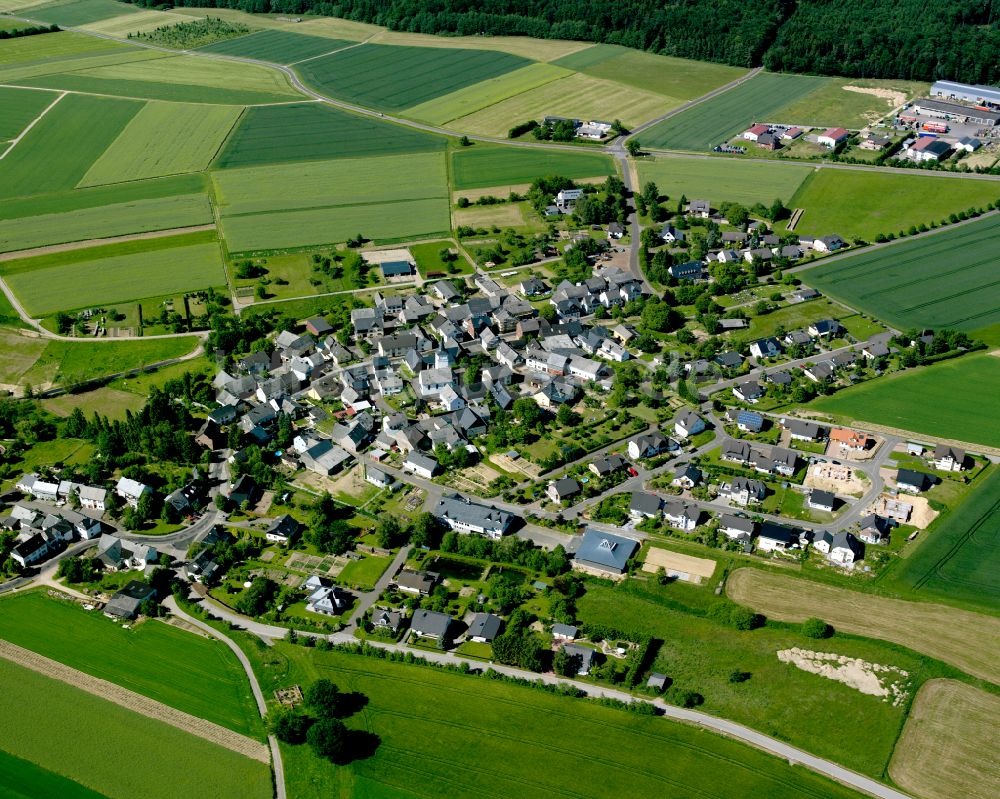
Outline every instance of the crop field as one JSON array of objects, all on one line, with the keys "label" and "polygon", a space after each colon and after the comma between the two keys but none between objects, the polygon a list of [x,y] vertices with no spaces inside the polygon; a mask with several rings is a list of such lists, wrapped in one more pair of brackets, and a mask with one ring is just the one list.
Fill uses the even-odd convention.
[{"label": "crop field", "polygon": [[[771,121],[789,124],[828,127],[840,126],[850,129],[859,129],[884,117],[900,105],[900,99],[907,100],[927,92],[928,84],[902,80],[845,79],[834,78],[802,97],[791,102],[773,113]],[[851,90],[845,87],[867,89],[885,94],[885,96]]]},{"label": "crop field", "polygon": [[[0,735],[0,749],[112,799],[126,799],[141,796],[147,799],[173,799],[179,795],[208,795],[222,799],[264,799],[271,796],[270,767],[153,719],[138,714],[73,687],[7,661],[0,661],[0,680],[7,685],[18,685],[18,691],[5,691],[0,699],[0,714],[6,719]],[[62,741],[58,747],[51,745],[54,740]]]},{"label": "crop field", "polygon": [[453,120],[448,126],[454,129],[483,135],[504,136],[515,124],[534,119],[540,121],[545,116],[555,115],[586,119],[619,119],[627,126],[634,126],[657,116],[679,105],[680,101],[651,92],[583,74],[574,74],[507,99],[472,114]]},{"label": "crop field", "polygon": [[472,148],[457,150],[452,155],[452,181],[456,190],[515,185],[529,183],[537,178],[552,175],[559,175],[573,179],[614,175],[614,164],[608,156],[596,153],[548,150],[531,150],[509,147],[491,147],[478,145]]},{"label": "crop field", "polygon": [[267,164],[340,158],[362,159],[366,157],[415,152],[441,151],[445,148],[446,138],[423,133],[401,126],[364,117],[314,103],[248,109],[217,160],[216,166],[223,169]]},{"label": "crop field", "polygon": [[159,199],[139,200],[128,203],[110,204],[61,213],[41,215],[0,221],[0,252],[8,252],[44,246],[160,230],[165,230],[212,223],[212,213],[207,197],[203,194],[192,194]]},{"label": "crop field", "polygon": [[[488,50],[508,53],[532,60],[549,62],[590,46],[587,42],[553,39],[540,39],[523,36],[444,36],[394,31],[354,23],[350,34],[360,40],[371,37],[372,43],[417,46],[432,48]],[[322,22],[343,23],[343,19],[309,21],[303,27]],[[344,31],[345,38],[352,38]]]},{"label": "crop field", "polygon": [[996,722],[1000,715],[1000,697],[969,685],[953,680],[940,679],[927,682],[918,693],[889,768],[890,775],[896,783],[916,796],[939,797],[943,799],[991,799],[1000,794],[1000,761],[991,755],[1000,747],[1000,729]]},{"label": "crop field", "polygon": [[[57,98],[56,94],[44,91],[36,91],[14,88],[0,87],[0,106],[5,111],[0,118],[0,141],[15,138],[40,113]],[[0,153],[5,148],[0,147]]]},{"label": "crop field", "polygon": [[74,27],[130,13],[135,13],[139,10],[132,6],[112,0],[60,0],[32,8],[30,16],[51,24],[55,24],[65,27]]},{"label": "crop field", "polygon": [[826,169],[820,169],[804,182],[788,206],[805,210],[794,232],[818,236],[833,231],[847,238],[863,238],[870,241],[879,233],[889,234],[907,230],[911,226],[943,221],[952,213],[978,207],[1000,200],[1000,186],[990,181],[958,179],[920,174],[913,175]]},{"label": "crop field", "polygon": [[8,799],[107,799],[99,794],[67,778],[0,750],[0,782],[4,787],[4,796]]},{"label": "crop field", "polygon": [[148,102],[85,175],[80,185],[88,186],[205,170],[241,114],[239,107]]},{"label": "crop field", "polygon": [[350,46],[353,42],[316,36],[305,35],[282,30],[272,29],[252,33],[246,36],[220,41],[200,48],[201,51],[251,58],[282,64],[288,64],[304,59],[311,58]]},{"label": "crop field", "polygon": [[85,30],[124,38],[129,34],[148,32],[157,28],[193,21],[195,17],[177,13],[146,9],[137,12],[131,8],[129,12],[115,17],[104,19],[81,26]]},{"label": "crop field", "polygon": [[126,45],[81,34],[65,31],[43,35],[5,40],[0,52],[0,76],[6,74],[2,67],[28,62],[54,61],[66,58],[104,53],[126,53],[134,49]]},{"label": "crop field", "polygon": [[992,216],[962,226],[848,257],[802,272],[801,276],[808,284],[853,307],[866,311],[898,328],[950,328],[973,331],[1000,323],[1000,284],[996,272],[997,237],[1000,233],[1000,217]]},{"label": "crop field", "polygon": [[732,573],[726,584],[726,592],[731,599],[777,620],[801,622],[810,617],[818,617],[844,632],[889,641],[938,659],[982,679],[1000,683],[1000,619],[943,605],[892,599],[753,568],[741,568]]},{"label": "crop field", "polygon": [[689,100],[700,96],[745,74],[747,70],[730,66],[652,54],[615,45],[597,44],[554,61],[555,65],[680,100]]},{"label": "crop field", "polygon": [[784,74],[761,73],[750,80],[656,125],[643,134],[642,142],[646,147],[702,151],[723,143],[755,121],[770,121],[777,110],[817,89],[831,79]]},{"label": "crop field", "polygon": [[570,71],[549,64],[535,63],[428,101],[405,110],[406,116],[437,125],[441,125],[459,117],[468,115],[506,99],[572,74]]},{"label": "crop field", "polygon": [[528,65],[527,59],[500,52],[365,44],[358,47],[306,62],[298,70],[304,81],[315,88],[336,98],[368,107],[399,111]]},{"label": "crop field", "polygon": [[66,95],[0,163],[0,198],[73,189],[142,106],[136,102],[79,95]]},{"label": "crop field", "polygon": [[223,220],[223,230],[231,252],[242,252],[310,246],[341,242],[358,234],[381,243],[404,240],[413,237],[445,234],[450,228],[449,204],[446,199],[422,199],[401,202],[334,206],[325,208],[285,211],[227,218]]},{"label": "crop field", "polygon": [[[738,743],[695,728],[656,718],[642,717],[517,686],[345,654],[316,652],[309,666],[321,676],[336,680],[341,689],[362,692],[370,701],[363,713],[348,722],[376,733],[382,740],[374,756],[339,769],[317,759],[304,747],[283,748],[290,797],[314,799],[331,795],[398,796],[446,795],[450,797],[515,796],[531,799],[579,793],[567,784],[566,774],[573,774],[572,786],[586,786],[586,794],[597,799],[629,795],[709,796],[723,799],[759,795],[775,799],[787,797],[847,797],[856,795],[845,788]],[[612,741],[615,757],[606,757]]]},{"label": "crop field", "polygon": [[224,285],[226,281],[219,246],[214,242],[174,246],[170,239],[156,239],[140,243],[147,245],[142,251],[123,255],[105,256],[106,248],[80,249],[37,258],[3,263],[0,272],[30,314],[40,317],[62,310],[111,305],[116,303]]},{"label": "crop field", "polygon": [[[220,642],[156,621],[147,622],[132,630],[125,630],[99,613],[85,611],[76,603],[57,600],[37,592],[13,595],[0,602],[0,638],[183,711],[253,737],[261,735],[261,722],[250,687],[242,668],[230,650]],[[59,635],[52,635],[51,630],[60,630]]]},{"label": "crop field", "polygon": [[689,198],[707,199],[715,206],[724,201],[735,202],[750,206],[758,202],[768,205],[777,197],[788,203],[800,185],[812,171],[812,167],[804,165],[758,163],[719,158],[698,158],[661,157],[640,159],[637,163],[640,180],[655,182],[661,194],[676,202],[683,194]]}]

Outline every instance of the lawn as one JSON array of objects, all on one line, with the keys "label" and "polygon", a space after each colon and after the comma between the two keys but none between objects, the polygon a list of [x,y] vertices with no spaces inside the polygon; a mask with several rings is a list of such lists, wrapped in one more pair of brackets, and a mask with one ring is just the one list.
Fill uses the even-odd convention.
[{"label": "lawn", "polygon": [[145,398],[129,391],[107,387],[101,387],[96,389],[82,393],[65,394],[57,397],[41,400],[41,405],[48,411],[60,417],[67,417],[78,407],[89,417],[96,412],[110,419],[123,419],[127,412],[137,413],[145,403]]},{"label": "lawn", "polygon": [[120,249],[120,245],[69,251],[39,258],[6,262],[0,270],[29,313],[38,317],[69,309],[112,305],[116,303],[225,285],[226,281],[219,246],[215,241],[187,244],[201,234],[187,236],[128,243],[146,245],[124,255],[107,255]]},{"label": "lawn", "polygon": [[107,799],[100,794],[52,771],[42,768],[31,762],[14,756],[0,750],[0,785],[3,785],[3,796],[7,799]]},{"label": "lawn", "polygon": [[252,737],[259,737],[262,731],[260,719],[250,687],[242,668],[230,650],[223,643],[156,621],[147,621],[134,630],[126,630],[96,611],[88,612],[75,603],[51,599],[38,591],[14,595],[0,601],[0,638],[11,642],[99,678],[104,679],[183,711]]},{"label": "lawn", "polygon": [[[93,239],[208,224],[214,220],[207,196],[203,194],[190,194],[162,198],[110,204],[59,213],[45,214],[0,221],[0,253],[68,242],[79,242]],[[147,242],[142,245],[143,251],[158,245]]]},{"label": "lawn", "polygon": [[515,70],[530,63],[527,59],[501,52],[365,44],[337,53],[306,62],[297,69],[305,83],[333,97],[367,107],[399,111]]},{"label": "lawn", "polygon": [[35,91],[16,88],[0,87],[0,105],[5,111],[0,119],[0,140],[13,139],[40,113],[58,97],[55,93],[44,91]]},{"label": "lawn", "polygon": [[[18,685],[18,691],[5,691],[0,698],[0,716],[6,719],[0,737],[0,749],[112,799],[175,799],[179,796],[212,796],[218,799],[263,799],[272,795],[270,767],[153,719],[142,716],[71,686],[5,661],[0,661],[0,680],[7,685]],[[55,739],[61,742],[58,747],[51,745]]]},{"label": "lawn", "polygon": [[[809,93],[787,104],[773,113],[769,121],[805,126],[833,127],[838,126],[850,129],[860,129],[884,117],[900,105],[897,93],[907,100],[920,95],[926,95],[929,89],[928,84],[901,80],[845,79],[835,78],[823,84]],[[893,97],[880,97],[874,94],[848,90],[846,86],[894,93]]]},{"label": "lawn", "polygon": [[214,158],[240,116],[241,110],[233,106],[212,106],[189,104],[150,102],[134,117],[119,136],[89,170],[80,185],[85,186],[128,181],[204,170]]},{"label": "lawn", "polygon": [[314,104],[288,105],[248,109],[216,162],[218,168],[240,167],[300,161],[315,161],[335,158],[360,159],[365,157],[444,150],[446,143],[444,138],[420,132],[398,125],[360,116],[326,106]]},{"label": "lawn", "polygon": [[834,232],[848,239],[861,238],[871,241],[877,234],[896,234],[913,226],[946,220],[950,214],[976,207],[983,207],[1000,199],[1000,187],[995,182],[971,179],[959,179],[923,174],[896,174],[874,171],[859,171],[819,169],[805,180],[787,204],[791,208],[800,208],[804,211],[795,229],[795,233],[818,236]]},{"label": "lawn", "polygon": [[757,120],[771,121],[779,109],[819,88],[830,79],[786,74],[761,73],[750,80],[656,125],[642,134],[642,142],[646,147],[702,151],[725,142]]},{"label": "lawn", "polygon": [[900,329],[917,328],[953,328],[971,332],[1000,323],[1000,287],[996,279],[996,243],[1000,230],[1000,215],[988,218],[923,237],[878,248],[804,271],[800,276],[810,285],[854,307],[869,313]]},{"label": "lawn", "polygon": [[141,103],[81,95],[66,95],[0,163],[0,196],[5,197],[60,191],[73,188],[140,109]]},{"label": "lawn", "polygon": [[723,201],[735,202],[750,206],[758,202],[768,205],[777,197],[787,203],[813,169],[804,165],[746,162],[725,158],[695,158],[661,157],[638,159],[637,166],[641,182],[654,181],[662,195],[667,195],[674,203],[683,195],[691,199],[708,199],[716,208]]},{"label": "lawn", "polygon": [[199,48],[203,52],[209,52],[255,59],[282,64],[286,64],[332,52],[354,44],[349,41],[300,34],[283,30],[271,29],[252,33],[248,35],[221,41]]},{"label": "lawn", "polygon": [[614,166],[610,158],[602,154],[578,152],[562,152],[551,150],[530,150],[512,147],[477,146],[455,150],[452,155],[452,181],[456,190],[527,184],[539,177],[558,175],[573,179],[614,175]]},{"label": "lawn", "polygon": [[[786,331],[807,327],[809,323],[817,320],[829,318],[837,318],[844,313],[844,309],[825,298],[784,306],[763,316],[754,316],[750,319],[749,336],[756,338],[774,335],[778,328],[782,328]],[[736,335],[742,335],[744,331],[737,331]]]},{"label": "lawn", "polygon": [[426,278],[429,273],[436,272],[446,273],[450,276],[455,275],[471,274],[473,270],[471,265],[464,255],[457,253],[457,260],[447,264],[441,257],[441,251],[445,249],[456,250],[454,242],[449,240],[442,240],[409,246],[409,250],[415,261],[421,277]]},{"label": "lawn", "polygon": [[679,100],[612,81],[578,73],[548,83],[452,121],[448,127],[463,132],[504,137],[514,125],[534,119],[540,122],[544,116],[563,116],[584,119],[619,119],[627,126],[634,126],[664,113],[680,104]]},{"label": "lawn", "polygon": [[73,27],[95,22],[124,14],[137,12],[138,8],[113,0],[64,0],[60,2],[53,2],[31,8],[30,13],[31,18],[63,27]]},{"label": "lawn", "polygon": [[735,601],[780,621],[800,622],[810,617],[819,617],[841,631],[891,642],[940,660],[979,678],[995,682],[1000,680],[1000,619],[943,605],[886,598],[869,593],[826,585],[804,579],[753,568],[741,568],[731,574],[726,585],[726,593]]},{"label": "lawn", "polygon": [[381,557],[371,556],[350,561],[343,569],[338,577],[338,582],[351,587],[362,590],[371,590],[393,560],[391,556]]}]

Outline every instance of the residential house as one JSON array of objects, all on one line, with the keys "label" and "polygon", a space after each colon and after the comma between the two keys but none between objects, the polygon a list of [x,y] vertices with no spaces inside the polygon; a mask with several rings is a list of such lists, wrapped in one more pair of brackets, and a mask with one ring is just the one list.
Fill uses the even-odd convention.
[{"label": "residential house", "polygon": [[115,493],[131,507],[136,508],[142,496],[152,493],[152,489],[148,486],[138,481],[129,478],[121,477],[116,485]]},{"label": "residential house", "polygon": [[29,567],[43,560],[59,546],[55,541],[50,542],[39,532],[19,542],[11,549],[10,557],[23,568]]},{"label": "residential house", "polygon": [[297,534],[300,528],[299,522],[291,516],[287,514],[283,514],[272,521],[265,531],[265,539],[269,542],[283,544],[288,544]]},{"label": "residential house", "polygon": [[687,206],[686,212],[688,215],[704,219],[709,219],[711,215],[711,208],[709,200],[692,200]]},{"label": "residential house", "polygon": [[866,543],[878,545],[888,543],[890,535],[890,519],[874,514],[868,514],[861,519],[859,523],[859,531],[858,536],[860,540]]},{"label": "residential house", "polygon": [[896,476],[896,483],[899,490],[905,491],[911,493],[920,493],[927,489],[933,482],[929,475],[918,471],[907,469],[898,469]]},{"label": "residential house", "polygon": [[96,558],[110,571],[116,571],[145,570],[147,566],[153,565],[157,562],[159,555],[156,549],[150,546],[128,541],[110,534],[103,534],[98,541]]},{"label": "residential house", "polygon": [[668,271],[671,277],[680,280],[700,280],[704,274],[704,264],[700,261],[692,261],[681,264],[675,264],[668,267]]},{"label": "residential house", "polygon": [[559,503],[574,496],[580,492],[581,486],[577,480],[570,478],[561,478],[561,479],[550,482],[547,488],[546,492],[549,498],[554,502]]},{"label": "residential house", "polygon": [[147,583],[133,580],[128,583],[120,590],[113,594],[111,599],[105,606],[103,610],[104,615],[113,618],[131,620],[138,616],[143,603],[155,597],[155,589]]},{"label": "residential house", "polygon": [[765,393],[765,389],[755,380],[748,380],[734,386],[732,390],[735,397],[741,401],[753,404],[758,403]]},{"label": "residential house", "polygon": [[686,237],[684,231],[677,228],[670,224],[666,224],[661,230],[660,237],[665,243],[679,243],[684,241]]},{"label": "residential house", "polygon": [[635,540],[588,528],[584,534],[572,561],[573,568],[596,576],[617,579],[623,578],[629,558],[633,555],[639,545]]},{"label": "residential house", "polygon": [[434,640],[439,646],[443,645],[447,638],[452,621],[451,617],[446,614],[422,609],[417,609],[414,613],[410,623],[411,634],[418,637]]},{"label": "residential house", "polygon": [[747,442],[739,440],[731,439],[725,442],[722,447],[720,453],[720,459],[726,461],[747,465],[751,462],[751,447]]},{"label": "residential house", "polygon": [[491,643],[499,635],[502,623],[502,618],[491,613],[476,613],[469,626],[467,637],[471,641],[479,643]]},{"label": "residential house", "polygon": [[783,351],[781,343],[773,337],[756,340],[750,344],[750,352],[752,356],[759,359],[766,358],[773,358],[779,356]]},{"label": "residential house", "polygon": [[632,492],[629,509],[629,512],[632,517],[639,520],[647,518],[659,518],[661,514],[662,501],[658,496],[640,491]]},{"label": "residential house", "polygon": [[955,146],[956,151],[970,153],[974,152],[982,147],[982,143],[979,139],[969,136],[962,138]]},{"label": "residential house", "polygon": [[400,628],[402,624],[403,618],[402,614],[397,611],[375,608],[372,614],[372,626],[377,630],[387,630],[394,635],[398,634]]},{"label": "residential house", "polygon": [[779,421],[783,427],[788,430],[791,440],[808,441],[817,441],[826,438],[826,429],[814,422],[791,418],[784,418]]},{"label": "residential house", "polygon": [[606,477],[624,468],[628,465],[624,458],[616,454],[612,454],[596,460],[589,464],[588,469],[597,476],[601,478]]},{"label": "residential house", "polygon": [[577,676],[587,676],[590,672],[596,652],[592,649],[578,644],[567,643],[562,646],[562,650],[572,659],[577,663]]},{"label": "residential house", "polygon": [[823,253],[833,252],[846,246],[846,243],[839,235],[833,234],[814,239],[812,246],[815,251]]},{"label": "residential house", "polygon": [[439,575],[430,572],[416,571],[405,569],[400,571],[396,578],[395,583],[399,591],[406,593],[423,596],[428,596],[438,580]]},{"label": "residential house", "polygon": [[830,545],[828,558],[831,562],[841,565],[849,565],[864,557],[864,546],[851,532],[842,531],[834,535]]},{"label": "residential house", "polygon": [[752,503],[759,503],[766,497],[766,487],[761,481],[743,477],[733,477],[729,482],[720,484],[718,493],[719,497],[744,507]]},{"label": "residential house", "polygon": [[429,480],[433,478],[439,468],[439,464],[433,457],[425,455],[412,449],[408,454],[402,465],[402,470],[411,473]]},{"label": "residential house", "polygon": [[705,430],[705,422],[696,412],[690,409],[684,409],[677,414],[674,421],[674,426],[675,434],[682,438],[686,438],[696,435]]},{"label": "residential house", "polygon": [[808,331],[811,336],[818,338],[838,338],[845,334],[846,330],[838,320],[828,319],[824,319],[815,321],[809,325]]},{"label": "residential house", "polygon": [[407,261],[398,260],[381,262],[380,267],[384,277],[388,282],[405,280],[411,277],[415,274],[415,265]]},{"label": "residential house", "polygon": [[752,433],[759,433],[763,428],[764,422],[764,418],[761,414],[746,410],[740,409],[735,412],[735,420],[737,427],[740,431]]},{"label": "residential house", "polygon": [[352,595],[333,585],[326,586],[324,585],[313,591],[307,599],[306,610],[310,612],[326,615],[339,615],[350,608],[353,602]]},{"label": "residential house", "polygon": [[634,460],[654,457],[669,451],[673,442],[659,431],[655,430],[648,433],[639,435],[630,440],[627,446],[629,456]]},{"label": "residential house", "polygon": [[698,485],[702,479],[702,473],[697,467],[691,464],[681,464],[673,469],[673,477],[671,481],[671,486],[688,490]]},{"label": "residential house", "polygon": [[964,450],[959,448],[942,444],[938,444],[934,451],[931,460],[935,468],[941,471],[958,472],[963,470],[965,466],[966,454]]},{"label": "residential house", "polygon": [[391,475],[379,468],[369,464],[365,464],[365,478],[367,482],[380,488],[392,488],[395,483],[395,478]]},{"label": "residential house", "polygon": [[756,544],[758,550],[763,552],[780,551],[799,548],[800,538],[797,532],[789,527],[771,522],[765,521],[761,525]]},{"label": "residential house", "polygon": [[689,533],[696,528],[700,517],[700,508],[696,505],[674,499],[669,499],[664,502],[663,509],[663,515],[670,526]]},{"label": "residential house", "polygon": [[753,520],[742,517],[729,514],[722,514],[719,519],[719,530],[726,535],[729,539],[748,541],[752,538],[756,528],[756,524]]},{"label": "residential house", "polygon": [[813,488],[810,492],[807,501],[808,507],[812,509],[832,513],[836,504],[836,498],[834,494],[830,492]]},{"label": "residential house", "polygon": [[754,124],[742,134],[743,138],[748,141],[757,142],[761,136],[770,134],[771,130],[769,126],[761,123]]},{"label": "residential house", "polygon": [[838,127],[829,129],[817,136],[817,143],[833,150],[847,140],[850,134],[846,129]]},{"label": "residential house", "polygon": [[865,433],[845,428],[834,428],[830,430],[829,437],[830,441],[839,445],[842,452],[850,451],[858,453],[862,453],[874,445],[874,440]]},{"label": "residential house", "polygon": [[490,505],[478,503],[456,493],[451,495],[444,495],[437,504],[433,514],[453,530],[462,533],[474,533],[495,540],[502,538],[509,530],[514,520],[514,514]]},{"label": "residential house", "polygon": [[869,342],[862,348],[862,355],[866,360],[871,361],[889,356],[890,350],[888,346],[882,341]]},{"label": "residential house", "polygon": [[261,491],[255,480],[249,475],[246,474],[239,477],[236,482],[231,484],[229,495],[230,502],[239,507],[246,505],[250,506],[255,505],[261,496]]}]

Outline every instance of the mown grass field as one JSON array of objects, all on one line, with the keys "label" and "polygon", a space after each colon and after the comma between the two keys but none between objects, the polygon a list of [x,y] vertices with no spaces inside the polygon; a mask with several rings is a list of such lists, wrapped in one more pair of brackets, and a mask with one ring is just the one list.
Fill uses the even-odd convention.
[{"label": "mown grass field", "polygon": [[449,124],[449,128],[470,133],[494,136],[505,136],[514,125],[534,119],[540,122],[544,116],[562,116],[586,119],[619,119],[627,126],[634,126],[657,116],[679,105],[680,101],[658,94],[600,78],[578,73],[552,82],[502,101],[482,110],[454,120]]},{"label": "mown grass field", "polygon": [[507,53],[476,50],[460,50],[365,44],[358,47],[306,62],[297,69],[306,83],[331,96],[368,107],[398,111],[528,65],[528,60]]},{"label": "mown grass field", "polygon": [[930,89],[927,84],[912,81],[834,78],[804,96],[792,101],[774,112],[772,121],[788,124],[828,127],[839,126],[851,129],[860,129],[885,116],[897,107],[897,97],[889,98],[845,89],[846,86],[901,93],[906,100],[925,93]]},{"label": "mown grass field", "polygon": [[[366,39],[370,37],[374,43],[450,49],[471,49],[503,52],[538,61],[551,61],[590,46],[587,42],[553,39],[540,39],[523,36],[444,36],[396,31],[358,23],[348,23],[352,29],[340,28],[345,21],[325,19],[315,23],[322,24],[334,23],[334,30],[341,29],[345,38]],[[314,23],[308,22],[302,27],[307,28]]]},{"label": "mown grass field", "polygon": [[438,125],[442,125],[452,120],[472,113],[506,99],[572,74],[570,71],[546,63],[535,63],[414,106],[404,112],[408,117]]},{"label": "mown grass field", "polygon": [[215,241],[206,241],[204,233],[143,241],[131,251],[119,255],[121,245],[67,251],[39,257],[6,262],[0,265],[0,272],[31,315],[41,317],[61,310],[112,305],[116,303],[225,285],[226,281],[219,246]]},{"label": "mown grass field", "polygon": [[516,185],[530,182],[539,177],[558,175],[573,179],[614,175],[614,165],[610,158],[602,154],[581,152],[563,152],[552,150],[532,150],[477,145],[471,148],[457,150],[452,153],[452,182],[456,190]]},{"label": "mown grass field", "polygon": [[642,717],[526,688],[340,653],[308,653],[280,644],[272,651],[254,655],[274,663],[260,672],[281,685],[318,675],[334,680],[342,689],[363,692],[370,701],[363,712],[348,721],[350,727],[367,729],[382,739],[374,756],[339,769],[315,758],[306,747],[283,747],[289,795],[302,799],[315,799],[343,793],[366,796],[414,797],[446,794],[451,797],[516,796],[528,799],[585,794],[596,799],[627,794],[732,799],[754,795],[773,797],[845,797],[857,794],[807,771],[708,732],[657,718]]},{"label": "mown grass field", "polygon": [[640,158],[637,163],[640,181],[654,181],[661,193],[676,201],[683,195],[689,198],[707,199],[715,206],[724,201],[736,202],[750,206],[759,201],[767,206],[777,197],[787,203],[813,169],[804,165],[758,163],[719,158]]},{"label": "mown grass field", "polygon": [[[111,40],[86,37],[92,41],[104,42],[111,47],[121,49],[108,49],[91,53],[70,54],[65,56],[45,57],[33,58],[37,54],[29,51],[23,54],[28,58],[7,66],[0,65],[0,81],[18,85],[26,85],[29,80],[46,76],[58,75],[88,68],[145,61],[155,61],[169,56],[166,52],[142,49],[118,44]],[[44,40],[44,36],[29,37],[29,39]],[[14,41],[25,41],[23,38]]]},{"label": "mown grass field", "polygon": [[1000,682],[1000,618],[938,604],[892,599],[753,568],[741,568],[730,574],[725,590],[731,599],[777,620],[798,622],[817,616],[841,631],[892,642],[938,659],[972,675],[996,683]]},{"label": "mown grass field", "polygon": [[991,799],[1000,794],[1000,760],[990,755],[1000,747],[1000,729],[996,722],[1000,715],[1000,697],[954,680],[933,680],[925,684],[919,693],[905,726],[889,770],[890,775],[901,787],[917,796],[939,797],[943,799]]},{"label": "mown grass field", "polygon": [[136,8],[129,7],[128,13],[79,26],[86,30],[124,38],[131,34],[151,31],[159,27],[175,25],[182,22],[189,22],[196,18],[185,14],[147,9],[140,10]]},{"label": "mown grass field", "polygon": [[85,611],[75,603],[56,600],[36,591],[5,598],[0,604],[0,638],[11,642],[99,678],[104,679],[183,711],[253,737],[261,737],[262,725],[250,687],[242,668],[229,649],[220,642],[156,621],[149,621],[132,630],[126,630],[98,613]]},{"label": "mown grass field", "polygon": [[[57,98],[56,94],[44,91],[36,91],[14,88],[0,87],[0,105],[3,109],[3,114],[0,118],[0,141],[17,137],[27,125],[51,103]],[[0,147],[0,152],[6,148]]]},{"label": "mown grass field", "polygon": [[889,234],[907,230],[912,226],[945,220],[952,213],[986,205],[1000,200],[1000,186],[990,181],[953,179],[944,177],[826,169],[820,169],[808,178],[790,200],[789,207],[804,209],[796,228],[795,233],[819,236],[834,231],[845,237],[871,240],[879,233]]},{"label": "mown grass field", "polygon": [[[132,49],[126,45],[71,32],[65,31],[43,35],[6,40],[0,49],[0,67],[26,62],[37,62],[95,53],[124,53]],[[0,68],[0,75],[5,75],[4,70]]]},{"label": "mown grass field", "polygon": [[356,115],[318,104],[289,105],[248,109],[214,165],[221,169],[300,161],[314,161],[338,158],[357,158],[404,153],[437,151],[445,149],[446,139],[392,124]]},{"label": "mown grass field", "polygon": [[456,250],[454,242],[446,240],[429,242],[410,246],[409,250],[415,261],[420,275],[425,278],[429,273],[440,272],[449,275],[472,274],[472,266],[463,254],[458,253],[458,259],[450,264],[453,269],[458,269],[455,273],[449,272],[449,266],[441,259],[440,254],[442,249]]},{"label": "mown grass field", "polygon": [[219,799],[263,799],[272,795],[270,771],[267,765],[242,756],[153,719],[147,718],[65,684],[6,661],[0,661],[0,677],[5,685],[17,685],[18,691],[5,691],[0,698],[0,714],[6,720],[0,733],[0,749],[73,781],[111,799],[174,799],[178,796],[210,795]]},{"label": "mown grass field", "polygon": [[32,8],[30,16],[35,19],[65,27],[74,27],[129,13],[135,13],[139,10],[132,6],[112,0],[63,0],[59,2],[53,2]]},{"label": "mown grass field", "polygon": [[282,64],[287,64],[307,58],[312,58],[352,45],[352,41],[305,35],[282,30],[272,29],[252,33],[241,37],[220,41],[200,48],[201,51],[251,58]]},{"label": "mown grass field", "polygon": [[1000,472],[994,472],[972,495],[955,510],[935,525],[928,535],[907,558],[894,562],[891,569],[879,579],[882,584],[913,591],[919,596],[945,598],[993,612],[1000,610]]},{"label": "mown grass field", "polygon": [[0,163],[0,196],[5,198],[71,189],[81,180],[86,172],[121,132],[142,106],[138,102],[79,95],[66,95]]},{"label": "mown grass field", "polygon": [[5,799],[107,799],[100,794],[52,771],[44,769],[29,761],[14,756],[0,750],[0,781]]},{"label": "mown grass field", "polygon": [[207,224],[212,222],[212,214],[207,197],[202,194],[190,194],[157,199],[139,200],[129,203],[111,204],[62,213],[41,215],[0,221],[0,253],[69,242],[80,242],[92,239]]},{"label": "mown grass field", "polygon": [[646,147],[702,151],[723,143],[755,121],[771,121],[776,111],[793,101],[808,94],[823,85],[829,78],[767,73],[761,73],[745,83],[697,105],[655,126],[643,134],[642,142]]},{"label": "mown grass field", "polygon": [[88,186],[149,178],[204,170],[215,157],[242,112],[238,107],[154,102],[149,102],[133,118],[118,137],[88,171],[79,185]]},{"label": "mown grass field", "polygon": [[854,307],[869,312],[901,330],[913,327],[949,328],[973,331],[1000,323],[1000,287],[996,275],[996,244],[1000,229],[1000,217],[993,216],[930,235],[876,249],[804,271],[801,276],[808,284]]}]

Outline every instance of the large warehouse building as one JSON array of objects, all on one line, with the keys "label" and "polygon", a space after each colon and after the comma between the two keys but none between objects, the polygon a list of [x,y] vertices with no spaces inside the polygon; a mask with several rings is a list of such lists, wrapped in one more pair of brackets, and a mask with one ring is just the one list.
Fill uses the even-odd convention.
[{"label": "large warehouse building", "polygon": [[988,105],[1000,107],[1000,88],[991,86],[965,84],[949,81],[938,81],[933,84],[930,94],[934,97],[957,100],[983,105]]}]

